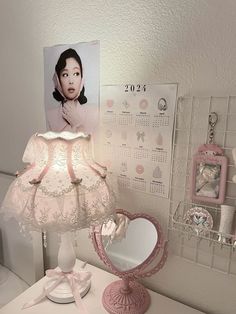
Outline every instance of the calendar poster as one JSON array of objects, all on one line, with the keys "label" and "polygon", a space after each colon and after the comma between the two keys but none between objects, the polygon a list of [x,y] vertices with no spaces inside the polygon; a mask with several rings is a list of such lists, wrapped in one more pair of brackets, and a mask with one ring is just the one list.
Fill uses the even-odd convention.
[{"label": "calendar poster", "polygon": [[151,85],[132,85],[128,84],[117,86],[103,86],[101,92],[101,106],[100,110],[101,128],[101,137],[102,159],[107,166],[109,171],[117,175],[118,183],[120,187],[148,193],[158,196],[168,198],[170,181],[172,142],[172,136],[174,124],[174,117],[177,92],[177,84]]}]

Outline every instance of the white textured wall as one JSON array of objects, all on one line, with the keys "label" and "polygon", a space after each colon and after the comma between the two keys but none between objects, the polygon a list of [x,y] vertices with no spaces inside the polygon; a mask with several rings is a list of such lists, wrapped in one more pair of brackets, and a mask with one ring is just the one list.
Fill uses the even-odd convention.
[{"label": "white textured wall", "polygon": [[[4,265],[30,285],[33,284],[42,277],[44,272],[42,244],[42,238],[40,234],[35,231],[31,238],[21,233],[20,228],[17,222],[13,219],[6,221],[0,215],[0,264]],[[7,190],[13,179],[14,178],[0,174],[0,205],[2,202],[5,194]],[[2,296],[4,301],[6,301],[5,297]],[[14,292],[14,287],[12,287],[12,288]]]},{"label": "white textured wall", "polygon": [[[19,165],[25,143],[33,132],[45,130],[43,99],[43,47],[63,43],[73,43],[97,39],[101,41],[101,84],[148,83],[179,82],[179,95],[224,95],[235,94],[236,78],[236,64],[235,60],[236,50],[236,0],[150,0],[146,1],[136,0],[97,1],[63,0],[0,0],[0,71],[1,75],[0,94],[1,111],[0,118],[0,135],[1,151],[0,166],[11,170]],[[167,265],[161,272],[147,281],[153,287],[163,293],[211,313],[220,314],[233,314],[236,310],[236,300],[235,295],[236,279],[194,265],[170,255]],[[132,194],[128,201],[125,194],[120,201],[122,205],[131,210],[144,210],[157,216],[165,224],[168,213],[168,200],[155,200],[146,195]],[[97,264],[99,262],[91,246],[82,244],[80,254]]]}]

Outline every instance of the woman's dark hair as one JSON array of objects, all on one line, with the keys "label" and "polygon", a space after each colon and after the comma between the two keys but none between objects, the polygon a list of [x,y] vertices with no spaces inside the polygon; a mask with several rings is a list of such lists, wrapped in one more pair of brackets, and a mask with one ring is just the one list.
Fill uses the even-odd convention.
[{"label": "woman's dark hair", "polygon": [[[81,77],[83,77],[83,72],[82,63],[80,58],[76,51],[73,49],[70,48],[61,53],[61,54],[55,67],[55,70],[57,74],[58,78],[60,78],[60,72],[65,68],[66,64],[66,59],[70,58],[74,58],[78,63],[80,67],[81,73]],[[84,94],[85,90],[84,85],[83,87],[78,98],[78,100],[81,105],[87,102],[87,99],[85,95]],[[53,93],[53,97],[58,101],[64,102],[64,98],[56,88],[55,89]]]}]

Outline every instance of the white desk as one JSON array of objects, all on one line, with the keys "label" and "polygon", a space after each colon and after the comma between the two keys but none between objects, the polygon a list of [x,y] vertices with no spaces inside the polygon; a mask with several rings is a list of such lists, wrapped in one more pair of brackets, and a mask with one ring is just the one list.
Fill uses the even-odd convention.
[{"label": "white desk", "polygon": [[[57,304],[52,302],[46,298],[38,304],[30,308],[22,310],[23,304],[37,297],[42,292],[42,288],[44,284],[48,279],[44,277],[16,298],[6,305],[0,310],[0,314],[42,314],[47,313],[54,314],[78,314],[78,309],[75,305],[75,303],[65,304]],[[87,264],[86,269],[92,272],[92,283],[91,288],[87,295],[83,299],[84,304],[90,314],[105,314],[107,313],[102,304],[102,294],[105,287],[113,281],[118,280],[118,277],[96,267]],[[205,314],[204,313],[160,295],[148,289],[151,297],[151,305],[146,313],[149,314]],[[76,267],[82,264],[77,260]]]}]

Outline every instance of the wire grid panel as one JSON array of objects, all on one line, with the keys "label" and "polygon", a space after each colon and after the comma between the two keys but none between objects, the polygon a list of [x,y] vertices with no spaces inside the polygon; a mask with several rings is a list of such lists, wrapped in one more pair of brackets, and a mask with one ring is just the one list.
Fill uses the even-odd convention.
[{"label": "wire grid panel", "polygon": [[[215,205],[212,207],[202,202],[193,203],[191,199],[190,190],[190,185],[192,162],[192,158],[201,144],[207,143],[208,139],[208,117],[211,112],[216,112],[218,116],[218,121],[214,129],[214,143],[223,148],[228,161],[226,192],[225,204],[236,206],[236,184],[232,182],[232,178],[236,173],[236,168],[233,161],[232,152],[232,148],[236,147],[236,96],[220,97],[211,97],[179,97],[176,110],[173,147],[173,155],[171,179],[170,200],[170,219],[169,223],[170,231],[169,236],[171,245],[175,253],[189,260],[207,267],[221,271],[225,273],[236,275],[236,254],[235,249],[232,244],[226,244],[218,242],[218,232],[220,217],[220,207]],[[207,236],[196,234],[196,232],[189,230],[187,225],[183,223],[183,217],[187,209],[200,205],[209,211],[213,217],[214,223],[212,231]],[[229,235],[233,244],[234,234]],[[233,226],[234,231],[236,226]]]}]

